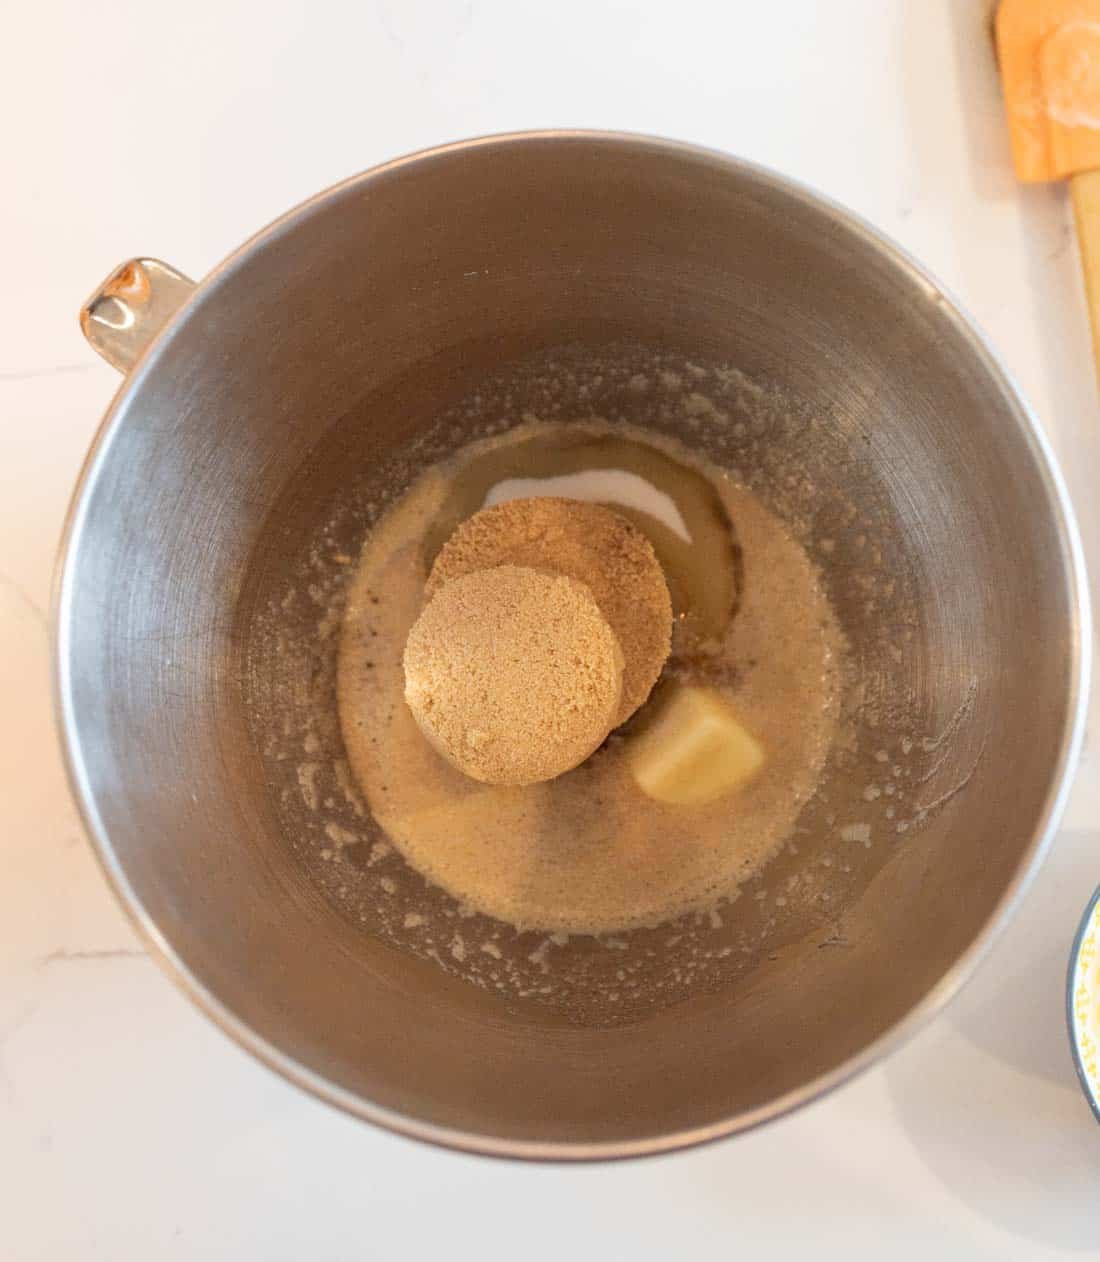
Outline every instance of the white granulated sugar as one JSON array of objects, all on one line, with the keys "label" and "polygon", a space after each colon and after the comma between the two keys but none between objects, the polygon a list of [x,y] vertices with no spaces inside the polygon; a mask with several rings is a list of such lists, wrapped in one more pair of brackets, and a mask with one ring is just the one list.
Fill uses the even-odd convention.
[{"label": "white granulated sugar", "polygon": [[676,501],[637,474],[619,469],[594,469],[575,473],[539,478],[509,478],[498,483],[487,492],[483,507],[488,507],[518,499],[556,497],[608,505],[617,505],[643,512],[659,521],[686,543],[693,542],[690,532]]},{"label": "white granulated sugar", "polygon": [[310,811],[316,811],[320,804],[320,795],[317,783],[317,778],[321,770],[321,763],[311,761],[300,764],[297,769],[297,778],[304,803]]},{"label": "white granulated sugar", "polygon": [[338,847],[354,844],[359,840],[358,835],[334,822],[327,822],[324,828],[326,836]]}]

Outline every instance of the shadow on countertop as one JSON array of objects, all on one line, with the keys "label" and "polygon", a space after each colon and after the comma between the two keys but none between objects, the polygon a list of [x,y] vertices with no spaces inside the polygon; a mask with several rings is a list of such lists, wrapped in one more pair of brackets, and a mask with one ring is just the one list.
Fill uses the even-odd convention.
[{"label": "shadow on countertop", "polygon": [[1080,916],[1100,876],[1100,832],[1062,833],[1018,912],[975,977],[943,1018],[920,1038],[921,1056],[901,1055],[889,1062],[884,1073],[901,1122],[920,1158],[952,1194],[995,1225],[1018,1236],[1095,1256],[1100,1238],[1100,1131],[1076,1080],[1065,1022],[1065,990],[1068,956]]}]

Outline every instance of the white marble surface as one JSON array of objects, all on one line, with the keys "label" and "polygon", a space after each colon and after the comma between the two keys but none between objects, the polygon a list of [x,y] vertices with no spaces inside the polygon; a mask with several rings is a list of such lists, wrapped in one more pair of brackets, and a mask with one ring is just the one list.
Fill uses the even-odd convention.
[{"label": "white marble surface", "polygon": [[664,133],[738,152],[799,177],[859,211],[927,262],[984,326],[1032,400],[1067,471],[1093,567],[1100,574],[1100,422],[1064,190],[1019,188],[1012,181],[982,0],[790,0],[769,6],[732,0],[560,0],[549,6],[514,0],[397,0],[150,3],[146,0],[45,0],[6,11],[0,55],[4,293],[0,309],[0,1259],[244,1259],[560,1256],[654,1259],[714,1251],[748,1257],[880,1258],[1046,1259],[1100,1256],[1100,1134],[1074,1084],[1062,1027],[1062,977],[1073,923],[1100,875],[1100,765],[1087,750],[1058,845],[1019,917],[963,997],[903,1051],[829,1100],[759,1133],[700,1152],[628,1166],[574,1169],[515,1167],[425,1149],[337,1115],[255,1065],[190,1007],[143,953],[100,879],[67,796],[49,714],[46,613],[52,558],[71,483],[117,378],[81,341],[74,314],[85,293],[124,256],[151,251],[198,277],[249,233],[309,193],[381,159],[452,137],[543,125],[602,126]]}]

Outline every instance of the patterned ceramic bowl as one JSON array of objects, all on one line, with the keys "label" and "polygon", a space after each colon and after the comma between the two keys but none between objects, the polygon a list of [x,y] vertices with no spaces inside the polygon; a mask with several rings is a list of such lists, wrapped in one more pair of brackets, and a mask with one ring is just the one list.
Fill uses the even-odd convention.
[{"label": "patterned ceramic bowl", "polygon": [[1085,1094],[1096,1116],[1100,1121],[1100,890],[1099,888],[1086,909],[1071,952],[1067,990],[1067,1017],[1076,1068]]}]

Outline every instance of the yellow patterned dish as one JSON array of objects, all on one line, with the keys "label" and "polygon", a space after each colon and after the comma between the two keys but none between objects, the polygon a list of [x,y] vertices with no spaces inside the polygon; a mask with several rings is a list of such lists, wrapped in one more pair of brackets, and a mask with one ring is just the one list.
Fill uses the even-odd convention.
[{"label": "yellow patterned dish", "polygon": [[1100,1121],[1100,889],[1087,907],[1071,955],[1068,979],[1067,1014],[1076,1068],[1086,1096],[1096,1116]]}]

